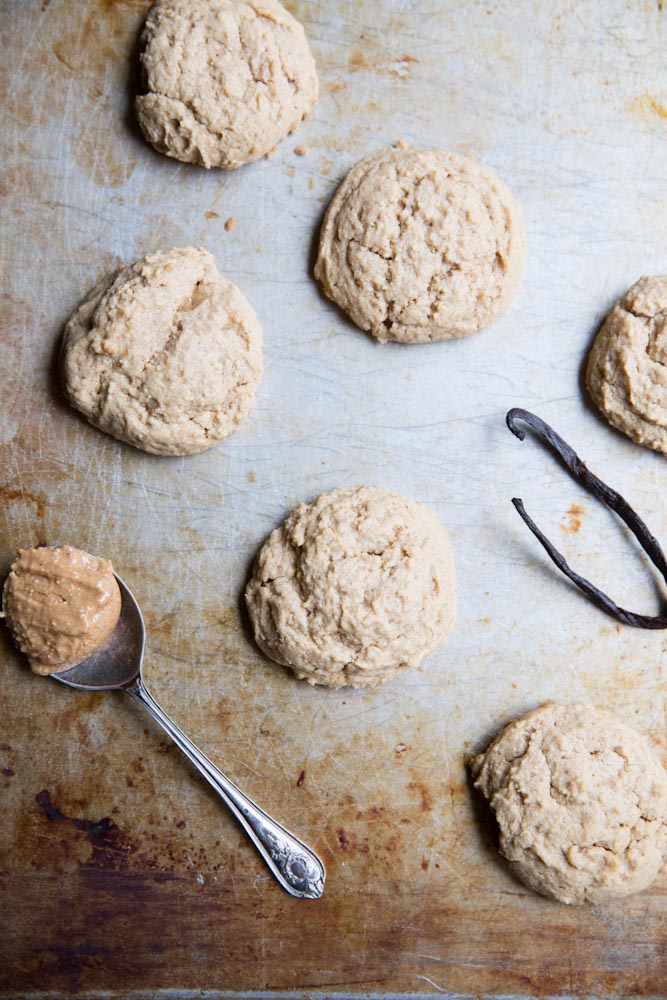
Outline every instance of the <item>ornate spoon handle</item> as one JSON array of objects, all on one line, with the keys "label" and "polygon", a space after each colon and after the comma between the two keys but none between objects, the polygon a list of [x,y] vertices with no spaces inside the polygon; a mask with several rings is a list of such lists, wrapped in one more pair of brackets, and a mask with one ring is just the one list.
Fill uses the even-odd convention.
[{"label": "ornate spoon handle", "polygon": [[220,771],[173,722],[160,707],[146,687],[140,676],[124,690],[143,707],[173,740],[199,772],[217,792],[246,831],[279,883],[293,896],[304,898],[320,898],[323,892],[325,877],[325,869],[318,857],[305,845],[264,812]]}]

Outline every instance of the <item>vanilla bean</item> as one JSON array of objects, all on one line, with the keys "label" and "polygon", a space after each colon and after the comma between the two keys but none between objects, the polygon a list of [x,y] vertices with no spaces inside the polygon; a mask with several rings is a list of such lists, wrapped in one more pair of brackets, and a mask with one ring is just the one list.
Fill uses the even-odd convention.
[{"label": "vanilla bean", "polygon": [[[518,427],[516,422],[520,420],[540,435],[565,466],[575,480],[579,482],[595,497],[616,513],[628,527],[661,575],[667,585],[667,561],[659,543],[644,522],[623,497],[591,472],[570,446],[547,424],[534,414],[519,408],[513,408],[506,415],[507,424],[512,433],[520,440],[525,440],[525,431]],[[525,510],[522,499],[513,498],[512,503],[526,524],[541,544],[554,563],[591,601],[618,621],[638,628],[655,629],[667,628],[667,616],[647,616],[628,611],[622,608],[592,583],[571,569],[564,557],[541,531]]]}]

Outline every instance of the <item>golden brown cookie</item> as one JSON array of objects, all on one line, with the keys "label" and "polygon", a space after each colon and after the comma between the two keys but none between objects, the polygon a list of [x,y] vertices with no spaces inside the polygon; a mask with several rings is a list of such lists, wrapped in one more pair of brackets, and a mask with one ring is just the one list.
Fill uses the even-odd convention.
[{"label": "golden brown cookie", "polygon": [[448,535],[428,508],[403,496],[381,488],[364,486],[324,493],[313,503],[299,505],[261,547],[245,594],[257,644],[273,660],[291,667],[297,676],[311,683],[331,686],[373,686],[418,663],[453,629],[455,618],[455,569]]},{"label": "golden brown cookie", "polygon": [[360,328],[380,340],[419,343],[465,337],[493,323],[508,307],[520,284],[525,262],[525,230],[519,207],[502,181],[488,169],[468,158],[448,152],[392,148],[362,159],[350,171],[334,195],[323,224],[315,273],[326,293]]}]

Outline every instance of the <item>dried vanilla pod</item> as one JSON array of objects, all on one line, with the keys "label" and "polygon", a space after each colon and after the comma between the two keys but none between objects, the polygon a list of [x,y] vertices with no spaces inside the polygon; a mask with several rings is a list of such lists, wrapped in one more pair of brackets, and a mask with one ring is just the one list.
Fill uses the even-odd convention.
[{"label": "dried vanilla pod", "polygon": [[[545,421],[528,411],[513,407],[507,414],[506,421],[511,432],[520,440],[524,440],[526,432],[517,425],[517,420],[525,423],[541,437],[561,461],[575,480],[583,485],[589,493],[618,515],[628,527],[661,575],[667,585],[667,561],[659,543],[640,517],[620,494],[592,473],[574,451]],[[565,558],[537,526],[525,510],[522,499],[513,498],[512,502],[524,521],[556,565],[591,601],[618,621],[638,628],[655,629],[667,628],[667,615],[647,616],[623,609],[592,583],[571,569]]]}]

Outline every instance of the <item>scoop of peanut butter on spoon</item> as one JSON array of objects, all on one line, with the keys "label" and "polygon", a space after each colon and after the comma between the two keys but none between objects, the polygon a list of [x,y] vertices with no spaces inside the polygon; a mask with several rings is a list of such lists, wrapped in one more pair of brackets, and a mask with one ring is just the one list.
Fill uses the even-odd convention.
[{"label": "scoop of peanut butter on spoon", "polygon": [[141,672],[146,633],[140,609],[130,590],[114,572],[110,563],[68,546],[21,550],[13,565],[3,591],[3,613],[18,648],[28,656],[32,669],[71,687],[89,690],[124,690],[160,725],[227,805],[255,845],[278,882],[293,896],[318,899],[323,893],[326,870],[316,854],[259,807],[231,782],[166,715],[145,685]]},{"label": "scoop of peanut butter on spoon", "polygon": [[27,657],[34,672],[46,675],[66,669],[84,660],[107,641],[118,624],[121,611],[121,593],[110,562],[68,545],[20,550],[4,586],[3,597],[4,615],[16,644]]}]

